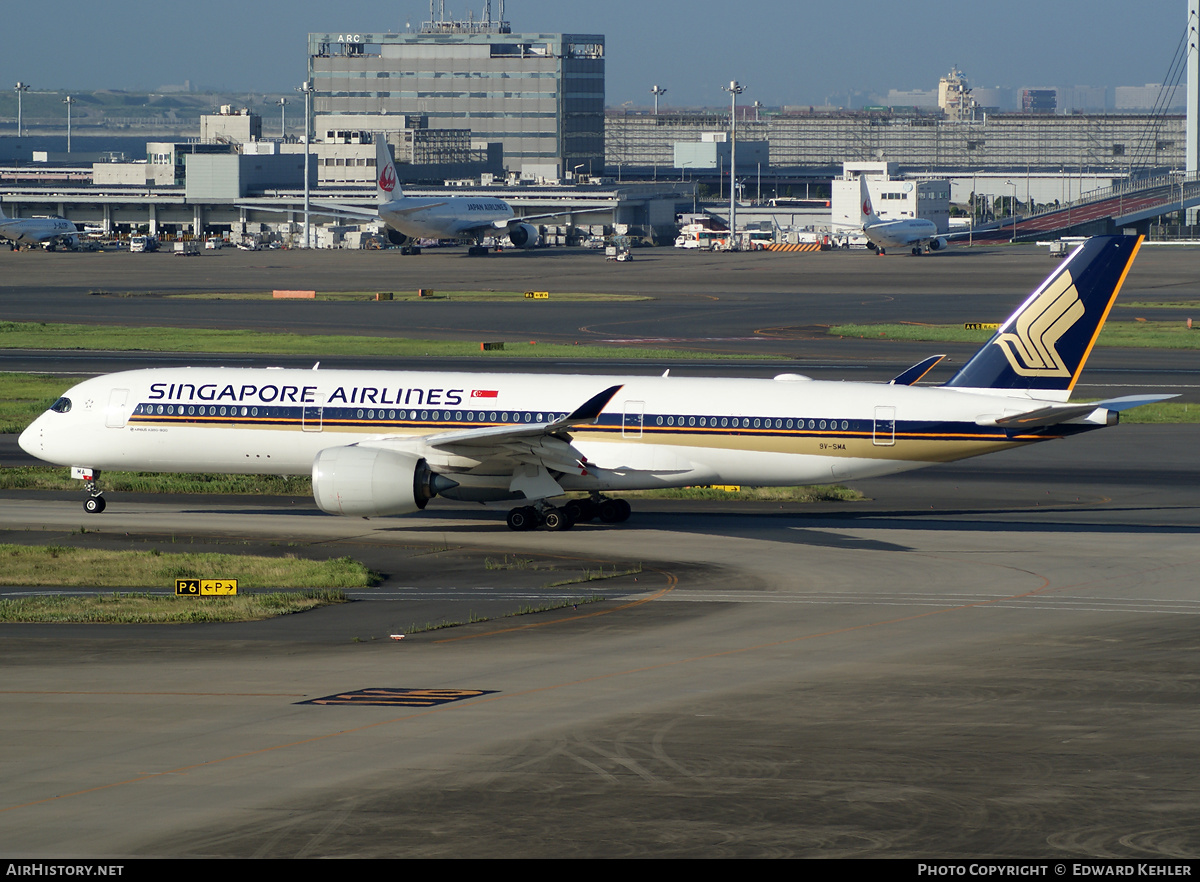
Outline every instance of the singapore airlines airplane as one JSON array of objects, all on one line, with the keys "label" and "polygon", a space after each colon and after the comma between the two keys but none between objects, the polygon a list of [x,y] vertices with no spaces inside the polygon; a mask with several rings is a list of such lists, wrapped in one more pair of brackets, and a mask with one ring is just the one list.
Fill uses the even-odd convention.
[{"label": "singapore airlines airplane", "polygon": [[507,235],[514,247],[533,248],[539,243],[539,230],[529,222],[605,209],[584,209],[532,215],[516,218],[512,207],[506,201],[493,197],[469,196],[452,196],[436,198],[422,198],[405,196],[400,186],[390,151],[383,137],[377,135],[377,212],[348,206],[319,203],[347,215],[382,219],[389,229],[389,238],[395,246],[419,238],[438,239],[471,238],[477,242],[487,236],[501,237]]},{"label": "singapore airlines airplane", "polygon": [[43,244],[47,250],[53,250],[59,244],[72,249],[78,245],[78,236],[75,224],[60,217],[9,218],[0,204],[0,237],[10,240],[11,247],[16,248],[22,245]]},{"label": "singapore airlines airplane", "polygon": [[903,219],[887,221],[880,218],[874,213],[865,177],[860,176],[860,212],[859,221],[863,233],[868,239],[868,248],[881,255],[885,254],[887,248],[910,248],[913,255],[920,255],[926,246],[932,251],[944,249],[948,243],[947,239],[939,234],[934,222],[921,218]]},{"label": "singapore airlines airplane", "polygon": [[[790,373],[770,380],[660,377],[215,368],[177,368],[128,371],[90,379],[71,388],[19,436],[22,449],[44,460],[69,467],[88,484],[88,512],[106,507],[94,484],[102,469],[311,475],[316,504],[328,513],[367,517],[416,513],[434,497],[511,506],[507,519],[512,529],[566,529],[579,520],[625,521],[629,503],[606,494],[639,489],[713,484],[802,485],[885,475],[1071,435],[1117,423],[1119,411],[1173,396],[1135,396],[1093,403],[1067,402],[1140,245],[1140,236],[1093,238],[1080,245],[948,382],[939,388],[913,386],[941,357],[927,359],[886,384],[817,381]],[[567,491],[584,491],[590,497],[555,506]]]}]

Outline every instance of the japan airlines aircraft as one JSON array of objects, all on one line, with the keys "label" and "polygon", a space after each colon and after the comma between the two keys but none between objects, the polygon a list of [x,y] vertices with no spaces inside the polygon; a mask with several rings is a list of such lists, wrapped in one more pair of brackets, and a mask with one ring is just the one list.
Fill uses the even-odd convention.
[{"label": "japan airlines aircraft", "polygon": [[71,248],[77,247],[79,241],[76,226],[71,222],[60,217],[8,218],[0,204],[0,237],[10,240],[11,247],[15,248],[24,245],[43,244],[48,250],[52,250],[60,244]]},{"label": "japan airlines aircraft", "polygon": [[[1173,396],[1134,396],[1092,403],[1067,402],[1140,245],[1140,236],[1092,238],[1078,247],[946,384],[937,388],[913,386],[938,360],[937,355],[902,373],[889,384],[817,381],[790,373],[771,380],[661,377],[216,368],[139,369],[90,379],[71,388],[20,435],[20,447],[38,458],[69,467],[88,483],[87,511],[104,510],[94,483],[100,469],[310,475],[317,505],[328,513],[366,517],[416,513],[434,497],[511,506],[507,523],[514,529],[566,529],[579,519],[624,520],[631,510],[625,501],[606,494],[628,490],[710,484],[801,485],[879,476],[1063,437],[1117,423],[1119,411]],[[567,491],[584,491],[590,497],[555,506]]]},{"label": "japan airlines aircraft", "polygon": [[438,239],[470,238],[477,242],[487,236],[507,236],[514,246],[520,248],[534,248],[539,242],[538,228],[529,222],[604,209],[588,209],[532,215],[516,218],[512,208],[506,201],[493,197],[471,196],[453,196],[434,198],[405,197],[400,186],[390,151],[384,139],[377,135],[377,211],[319,202],[346,215],[381,219],[389,229],[389,240],[397,246],[419,238]]},{"label": "japan airlines aircraft", "polygon": [[904,219],[887,221],[880,218],[874,213],[865,177],[860,176],[860,212],[859,221],[863,233],[868,239],[868,248],[883,256],[888,248],[910,248],[913,255],[920,255],[927,246],[932,252],[947,247],[947,239],[939,234],[933,222],[922,218]]}]

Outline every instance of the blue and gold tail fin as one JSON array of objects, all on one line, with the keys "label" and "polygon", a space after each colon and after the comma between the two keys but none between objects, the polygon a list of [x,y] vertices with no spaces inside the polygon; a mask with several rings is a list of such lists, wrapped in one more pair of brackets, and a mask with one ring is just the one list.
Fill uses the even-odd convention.
[{"label": "blue and gold tail fin", "polygon": [[1003,390],[1036,390],[1042,398],[1066,401],[1075,385],[1141,245],[1141,236],[1107,236],[1090,238],[1076,249],[1001,326],[994,336],[946,383],[948,387]]}]

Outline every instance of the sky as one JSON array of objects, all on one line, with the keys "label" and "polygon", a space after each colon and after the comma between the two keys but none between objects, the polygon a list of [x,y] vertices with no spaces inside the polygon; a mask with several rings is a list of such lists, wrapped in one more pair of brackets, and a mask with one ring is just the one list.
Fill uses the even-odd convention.
[{"label": "sky", "polygon": [[[824,104],[826,97],[853,89],[871,92],[936,88],[938,79],[957,64],[973,86],[1033,87],[1071,85],[1107,86],[1157,84],[1165,78],[1186,23],[1187,0],[1009,0],[987,3],[976,0],[858,0],[854,3],[766,0],[736,3],[708,0],[602,0],[583,4],[566,0],[507,0],[505,14],[515,32],[598,33],[606,37],[607,105],[649,106],[653,84],[666,88],[662,107],[722,106],[729,100],[721,88],[735,78],[747,89],[738,103],[760,101],[766,106]],[[308,32],[395,32],[429,19],[429,0],[290,0],[286,3],[244,0],[211,0],[182,4],[128,0],[113,4],[59,0],[49,4],[21,4],[21,14],[7,16],[0,65],[0,83],[7,89],[20,80],[35,90],[151,89],[190,80],[194,87],[246,92],[288,92],[305,80]],[[444,0],[449,13],[464,19],[469,9],[479,18],[484,0]],[[500,0],[491,0],[495,17]]]}]

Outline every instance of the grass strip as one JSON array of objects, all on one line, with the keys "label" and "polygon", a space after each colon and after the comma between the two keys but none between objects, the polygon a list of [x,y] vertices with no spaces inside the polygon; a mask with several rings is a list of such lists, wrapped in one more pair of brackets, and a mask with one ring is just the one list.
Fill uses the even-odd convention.
[{"label": "grass strip", "polygon": [[118,551],[57,545],[28,545],[0,544],[0,584],[12,586],[79,588],[156,588],[174,590],[175,579],[237,579],[241,590],[316,589],[348,589],[369,587],[379,582],[379,576],[360,563],[348,557],[325,560],[310,560],[288,555],[276,557],[249,555],[231,555],[203,552]]},{"label": "grass strip", "polygon": [[[1180,349],[1200,349],[1200,324],[1195,331],[1190,330],[1181,322],[1110,322],[1106,324],[1099,337],[1098,345],[1131,348]],[[990,330],[969,330],[960,325],[938,325],[914,323],[897,324],[837,325],[830,327],[828,333],[833,336],[929,342],[963,342],[981,345],[989,340],[994,332]]]},{"label": "grass strip", "polygon": [[[286,477],[271,476],[104,471],[101,478],[101,486],[107,492],[212,494],[227,495],[291,496],[311,496],[311,478],[307,476]],[[0,490],[81,491],[81,481],[70,479],[68,469],[52,466],[30,466],[0,469]]]},{"label": "grass strip", "polygon": [[98,595],[44,595],[26,598],[0,599],[0,622],[16,623],[137,624],[171,624],[257,621],[347,601],[345,594],[341,589],[298,592],[278,592],[221,597],[192,598],[143,593],[120,592]]},{"label": "grass strip", "polygon": [[[525,292],[505,291],[445,291],[438,290],[421,294],[416,291],[391,291],[391,302],[404,301],[462,301],[471,302],[522,301],[534,298],[525,298]],[[174,299],[218,300],[274,300],[273,292],[193,292],[158,294],[151,292],[131,292],[116,294],[104,292],[106,296],[129,297],[147,296]],[[647,295],[608,293],[549,292],[548,298],[537,298],[538,303],[544,300],[563,302],[643,301],[653,299]],[[320,301],[376,301],[378,292],[352,291],[348,292],[316,292],[314,299]]]},{"label": "grass strip", "polygon": [[1126,308],[1157,309],[1193,309],[1200,313],[1200,301],[1195,300],[1191,301],[1124,301],[1118,300],[1115,306]]},{"label": "grass strip", "polygon": [[0,349],[60,349],[69,350],[186,352],[323,356],[338,355],[405,358],[420,357],[450,357],[509,358],[513,357],[610,358],[617,354],[622,358],[645,359],[761,359],[769,356],[694,352],[682,350],[629,347],[618,345],[584,345],[541,343],[534,341],[504,341],[504,349],[481,351],[479,343],[492,341],[448,341],[342,335],[307,335],[239,330],[121,327],[48,323],[0,322]]},{"label": "grass strip", "polygon": [[1,373],[0,378],[0,434],[15,434],[21,431],[56,400],[75,381],[55,376],[18,373]]}]

